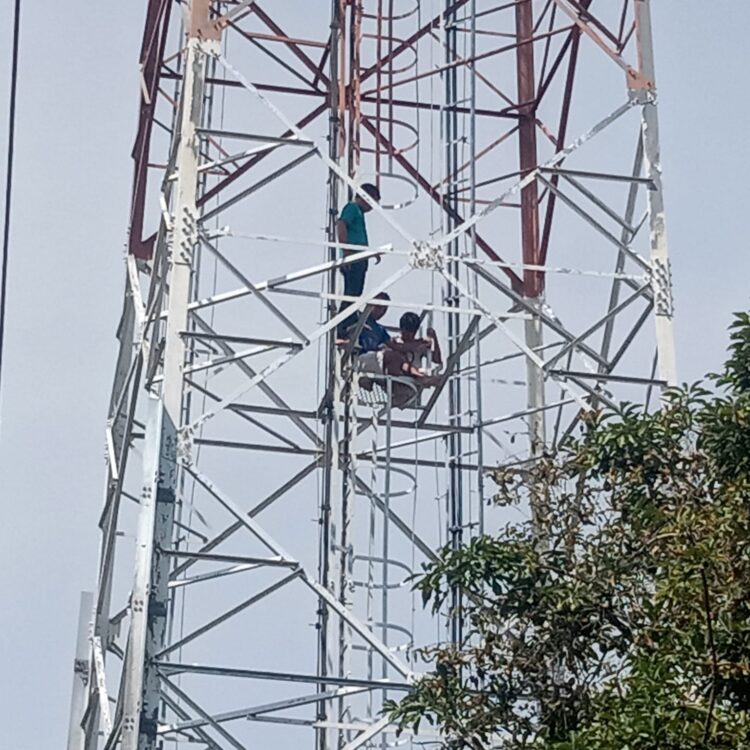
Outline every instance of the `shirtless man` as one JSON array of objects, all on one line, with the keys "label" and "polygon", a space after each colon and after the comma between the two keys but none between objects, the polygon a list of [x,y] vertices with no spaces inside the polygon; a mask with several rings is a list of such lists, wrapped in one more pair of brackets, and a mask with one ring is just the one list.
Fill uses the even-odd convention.
[{"label": "shirtless man", "polygon": [[430,355],[432,363],[439,365],[443,364],[441,349],[434,328],[427,328],[425,338],[417,338],[417,334],[420,324],[420,318],[416,313],[408,312],[403,314],[399,322],[400,336],[387,342],[386,346],[403,353],[411,365]]},{"label": "shirtless man", "polygon": [[[403,382],[392,382],[392,406],[403,407],[409,404],[417,393],[416,388],[431,387],[440,382],[440,377],[432,375],[419,366],[423,358],[430,354],[433,364],[442,365],[442,356],[440,346],[434,329],[428,328],[425,338],[416,338],[420,323],[419,316],[409,311],[400,318],[400,335],[385,342],[380,349],[362,354],[359,358],[360,367],[365,372],[374,375],[386,375],[412,378],[415,382],[415,388]],[[375,380],[371,377],[365,376],[360,379],[360,385],[367,390],[372,389]]]}]

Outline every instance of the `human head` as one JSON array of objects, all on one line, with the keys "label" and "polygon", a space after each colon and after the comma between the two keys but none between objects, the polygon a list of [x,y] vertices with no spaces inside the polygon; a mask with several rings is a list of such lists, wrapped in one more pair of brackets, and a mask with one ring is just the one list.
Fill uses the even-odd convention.
[{"label": "human head", "polygon": [[415,312],[406,312],[401,316],[399,324],[402,338],[405,341],[412,341],[415,337],[420,325],[420,318]]},{"label": "human head", "polygon": [[[360,187],[361,191],[367,194],[374,202],[379,203],[380,199],[380,192],[377,186],[371,183],[365,183]],[[357,195],[356,199],[357,204],[362,208],[363,212],[367,212],[371,210],[370,204],[361,196]]]},{"label": "human head", "polygon": [[[383,317],[386,313],[388,308],[384,305],[379,305],[373,307],[369,317],[373,320],[378,320]],[[390,297],[388,293],[382,292],[376,295],[375,300],[383,300],[390,301]]]}]

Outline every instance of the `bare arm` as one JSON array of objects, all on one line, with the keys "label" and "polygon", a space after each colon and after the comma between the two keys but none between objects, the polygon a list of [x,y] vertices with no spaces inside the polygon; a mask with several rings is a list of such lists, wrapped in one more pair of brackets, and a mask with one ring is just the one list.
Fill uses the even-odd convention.
[{"label": "bare arm", "polygon": [[346,223],[342,219],[338,219],[336,223],[336,227],[337,239],[339,243],[346,244],[348,241],[348,231]]},{"label": "bare arm", "polygon": [[400,342],[392,338],[385,342],[385,347],[389,348],[395,351],[403,353],[407,351],[408,347],[401,342]]},{"label": "bare arm", "polygon": [[432,346],[432,361],[438,365],[442,365],[443,363],[442,355],[440,345],[435,330],[432,328],[428,328],[427,332],[427,337]]}]

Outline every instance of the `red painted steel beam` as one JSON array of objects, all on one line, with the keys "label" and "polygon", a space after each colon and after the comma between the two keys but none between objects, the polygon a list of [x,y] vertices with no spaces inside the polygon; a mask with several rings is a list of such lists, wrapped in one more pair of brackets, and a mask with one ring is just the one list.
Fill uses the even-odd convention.
[{"label": "red painted steel beam", "polygon": [[473,57],[463,58],[434,70],[425,72],[407,79],[401,79],[392,85],[384,86],[379,89],[372,89],[365,93],[369,95],[384,90],[390,90],[397,87],[438,75],[442,75],[446,71],[456,68],[473,66],[478,62],[509,52],[517,51],[523,47],[533,47],[535,43],[548,39],[558,35],[568,33],[573,26],[568,26],[526,38],[520,42],[516,42],[484,52]]},{"label": "red painted steel beam", "polygon": [[[148,99],[142,94],[141,113],[134,151],[135,173],[130,228],[130,252],[138,257],[148,259],[152,256],[155,234],[143,241],[142,235],[148,168],[148,158],[154,111],[160,78],[171,79],[180,77],[175,73],[161,71],[171,5],[171,0],[149,0],[144,38],[144,49],[149,49],[149,54],[141,58],[144,78],[148,92]],[[286,39],[285,44],[305,66],[310,68],[327,86],[329,81],[318,67],[292,40],[288,40],[283,30],[256,4],[252,10],[272,32]],[[269,151],[250,159],[203,195],[198,202],[201,206],[215,196],[267,156]],[[259,90],[327,97],[325,92],[312,89],[308,92],[290,87],[256,84]],[[327,109],[327,103],[322,103],[297,123],[298,128],[305,127]],[[163,17],[162,34],[157,52],[154,44],[148,45],[147,40],[155,34]],[[235,82],[209,79],[210,84],[239,85]],[[292,133],[288,131],[281,137],[289,137]]]},{"label": "red painted steel beam", "polygon": [[318,80],[323,74],[324,69],[329,57],[331,44],[330,35],[324,51],[322,55],[321,54],[321,59],[317,67],[316,76],[312,79],[313,86],[316,86]]},{"label": "red painted steel beam", "polygon": [[230,20],[227,25],[241,32],[243,37],[249,40],[271,42],[285,44],[293,44],[299,47],[311,47],[325,50],[326,46],[326,42],[322,42],[317,40],[294,37],[284,37],[271,33],[248,31],[237,26],[236,22]]},{"label": "red painted steel beam", "polygon": [[[231,20],[227,22],[227,27],[233,30],[243,38],[255,44],[257,48],[261,50],[282,68],[309,87],[311,91],[319,91],[319,89],[315,88],[310,81],[306,79],[302,72],[298,71],[296,64],[287,63],[279,56],[269,49],[256,38],[252,33],[247,31],[239,26]],[[279,37],[275,41],[281,42],[283,38]]]},{"label": "red painted steel beam", "polygon": [[[328,96],[327,92],[315,89],[306,89],[288,86],[261,83],[256,81],[252,84],[260,91],[264,91],[319,98]],[[381,99],[382,103],[409,109],[428,110],[440,110],[442,105],[420,101],[405,99]],[[516,104],[499,110],[478,108],[473,111],[477,116],[501,119],[518,120],[519,116],[516,111]],[[236,88],[242,88],[243,84],[237,80],[231,79],[209,77],[206,80],[208,84]],[[162,69],[161,80],[177,80],[182,77],[170,69]],[[455,111],[460,114],[470,114],[471,110],[467,107],[458,106],[443,108],[443,111]],[[377,104],[377,99],[371,96],[362,97],[362,103]]]},{"label": "red painted steel beam", "polygon": [[[306,89],[282,85],[265,84],[257,82],[251,84],[260,91],[264,91],[304,96],[318,98],[327,98],[327,92],[310,88]],[[230,88],[243,88],[244,84],[234,79],[208,77],[205,82],[211,85],[224,86]],[[161,75],[162,80],[178,80],[182,77],[174,71],[169,69],[164,69]]]},{"label": "red painted steel beam", "polygon": [[315,80],[321,79],[327,87],[330,83],[328,78],[314,61],[296,44],[288,37],[285,33],[256,2],[253,6],[254,14],[275,34],[283,38],[283,42],[301,63],[311,71],[315,76]]},{"label": "red painted steel beam", "polygon": [[[396,47],[387,55],[372,67],[362,73],[360,78],[361,82],[375,74],[379,68],[391,62],[434,29],[439,27],[445,14],[441,14],[436,16],[414,34]],[[257,156],[250,160],[204,194],[199,202],[199,206],[216,195],[249,170],[269,153],[265,153]],[[322,78],[330,87],[330,80],[322,74],[322,64],[317,65],[298,48],[295,53],[315,74],[316,78]],[[273,32],[284,35],[283,30],[274,23],[266,13],[255,4],[254,11]],[[322,105],[298,123],[298,127],[304,127],[326,109],[326,105]],[[478,244],[490,257],[499,258],[485,241],[481,240]],[[465,5],[469,0],[456,0],[446,13],[454,11]],[[302,93],[285,87],[277,87],[273,90],[289,93]],[[514,117],[511,113],[502,111],[494,115],[501,117]],[[414,102],[413,106],[418,109],[421,104]],[[403,106],[409,106],[408,102],[403,102]],[[284,137],[291,135],[288,131]]]},{"label": "red painted steel beam", "polygon": [[[196,204],[200,206],[210,200],[271,153],[271,151],[267,151],[254,157],[237,169],[231,174],[202,195]],[[328,109],[328,103],[327,101],[317,107],[296,123],[297,128],[304,128],[311,122]],[[290,137],[294,133],[290,130],[288,130],[280,137],[285,138]]]},{"label": "red painted steel beam", "polygon": [[[534,59],[534,45],[527,43],[534,33],[533,8],[531,0],[519,0],[515,7],[517,48],[516,53],[517,85],[520,118],[518,127],[520,172],[522,180],[538,167],[538,158],[536,134],[536,93]],[[521,190],[521,220],[522,256],[524,264],[539,265],[539,203],[537,180],[533,180]],[[525,296],[535,298],[541,295],[544,287],[544,274],[539,271],[523,270],[523,292]]]},{"label": "red painted steel beam", "polygon": [[[567,136],[567,129],[572,99],[573,89],[578,60],[581,33],[577,25],[571,32],[571,37],[566,42],[571,44],[569,60],[557,137],[556,149],[560,150],[564,147]],[[540,265],[544,265],[547,259],[556,203],[556,194],[550,190],[547,202],[540,251]],[[557,187],[560,177],[554,174],[551,179],[552,184]],[[587,10],[593,0],[583,0],[583,4]]]},{"label": "red painted steel beam", "polygon": [[[451,218],[457,224],[463,223],[464,219],[457,211],[445,204],[436,188],[418,171],[404,155],[399,153],[388,140],[373,124],[368,117],[363,117],[362,124],[389,153],[393,152],[393,157],[402,167],[422,188]],[[488,242],[475,232],[476,244],[491,260],[498,262],[504,262],[502,258],[495,252]],[[521,291],[523,284],[522,279],[509,268],[500,269],[507,275],[514,290]]]},{"label": "red painted steel beam", "polygon": [[360,82],[363,83],[377,72],[378,69],[390,63],[398,57],[404,52],[415,45],[421,38],[440,26],[444,17],[454,12],[466,4],[470,0],[456,0],[453,4],[448,7],[444,12],[436,16],[427,24],[417,31],[411,36],[396,46],[390,53],[386,55],[374,65],[363,72],[360,78]]},{"label": "red painted steel beam", "polygon": [[591,24],[600,31],[617,47],[620,40],[617,35],[613,32],[601,21],[588,11],[591,4],[591,0],[568,0],[579,13],[581,20]]},{"label": "red painted steel beam", "polygon": [[[375,74],[378,68],[391,62],[440,25],[444,13],[434,18],[397,47],[374,66],[363,72],[362,81]],[[201,203],[208,201],[253,167],[269,154],[265,153],[254,157],[216,185],[203,196]],[[442,204],[438,191],[400,154],[398,159],[402,166],[443,209],[448,210]],[[289,39],[286,44],[308,69],[315,73],[318,79],[324,78],[327,84],[329,79],[322,74],[322,65],[313,61]],[[303,94],[317,96],[326,96],[325,92],[312,90],[308,92],[290,87],[256,84],[259,89],[292,94]],[[479,110],[476,114],[511,119],[525,119],[512,111],[519,108],[515,106],[504,110]],[[261,9],[255,6],[254,11],[272,32],[286,38],[283,30]],[[322,104],[297,123],[299,127],[304,127],[326,110],[326,105]],[[478,236],[477,245],[492,259],[501,260],[490,245],[482,238]],[[524,49],[530,50],[533,59],[533,24],[530,37],[520,41],[516,46],[519,53]],[[427,103],[404,100],[393,100],[396,106],[419,108],[430,108]],[[536,98],[532,89],[527,96],[518,96],[521,103],[520,109],[524,109],[524,102],[532,111]],[[505,269],[515,287],[521,282],[518,276],[508,269]],[[457,0],[450,9],[455,10],[466,4],[469,0]],[[217,79],[209,82],[216,84],[237,85],[236,82]],[[457,214],[453,218],[459,222],[463,219]],[[535,140],[535,125],[532,120],[533,137]],[[162,76],[166,78],[176,77],[176,74]],[[535,232],[538,239],[538,218]],[[539,254],[538,248],[533,256],[538,258]],[[380,135],[380,140],[386,142],[384,136]],[[367,123],[368,129],[372,127],[371,123]],[[583,0],[588,4],[592,0]],[[571,32],[572,39],[575,32]],[[151,0],[156,3],[160,0]],[[291,134],[287,132],[285,137]]]},{"label": "red painted steel beam", "polygon": [[[473,111],[470,108],[458,106],[448,107],[442,107],[438,104],[433,104],[403,99],[380,99],[382,104],[390,105],[407,108],[425,110],[442,110],[444,112],[456,112],[460,114],[469,114]],[[517,107],[515,104],[510,107],[499,110],[495,110],[479,108],[473,110],[477,116],[490,117],[504,119],[518,120],[519,116],[516,111]],[[371,95],[362,97],[362,103],[368,103],[375,104],[379,101]]]},{"label": "red painted steel beam", "polygon": [[537,94],[537,107],[539,106],[556,75],[569,49],[573,39],[577,36],[576,32],[581,32],[577,26],[573,26],[568,37],[563,43],[547,75],[544,79],[539,81],[539,88]]},{"label": "red painted steel beam", "polygon": [[142,81],[138,126],[135,141],[131,155],[134,162],[134,173],[131,200],[128,247],[130,254],[142,259],[151,259],[155,235],[143,239],[143,230],[148,174],[149,155],[154,114],[160,79],[160,73],[168,31],[172,4],[171,0],[149,0],[147,8],[140,58]]}]

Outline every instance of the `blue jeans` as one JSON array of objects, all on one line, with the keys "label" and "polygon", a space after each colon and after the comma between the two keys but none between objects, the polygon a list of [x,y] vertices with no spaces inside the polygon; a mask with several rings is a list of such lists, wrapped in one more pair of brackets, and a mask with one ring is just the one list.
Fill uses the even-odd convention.
[{"label": "blue jeans", "polygon": [[[364,259],[341,267],[341,271],[344,277],[344,287],[343,294],[347,296],[356,297],[360,297],[363,293],[368,265],[368,260]],[[357,314],[352,314],[339,324],[338,331],[340,336],[345,336],[347,329],[356,323],[357,318]],[[343,312],[347,308],[351,306],[352,302],[344,300],[341,304],[339,312]]]}]

